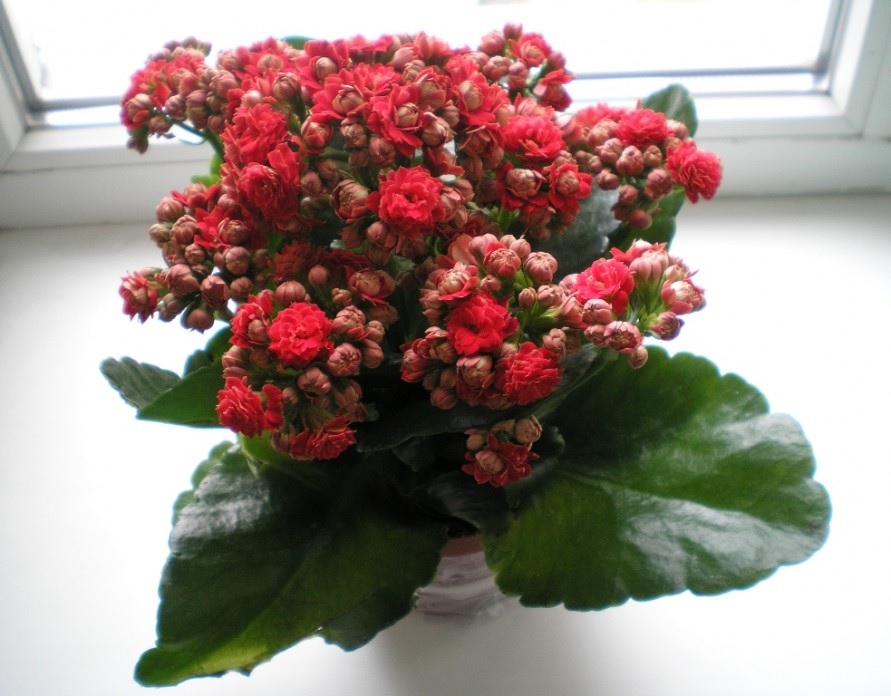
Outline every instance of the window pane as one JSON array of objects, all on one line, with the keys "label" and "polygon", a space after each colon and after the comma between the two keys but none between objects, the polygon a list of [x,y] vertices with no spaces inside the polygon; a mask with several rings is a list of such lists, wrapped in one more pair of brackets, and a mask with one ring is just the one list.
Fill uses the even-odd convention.
[{"label": "window pane", "polygon": [[568,68],[578,76],[620,73],[686,73],[691,71],[770,70],[782,69],[809,71],[817,62],[833,0],[451,0],[440,5],[448,11],[405,12],[405,3],[388,0],[339,0],[332,4],[319,3],[311,13],[293,0],[252,0],[249,12],[230,13],[209,4],[154,0],[137,13],[132,4],[115,0],[83,0],[61,3],[56,0],[4,0],[17,22],[23,46],[36,52],[40,69],[38,91],[44,102],[105,98],[114,102],[126,88],[130,74],[166,42],[191,35],[213,44],[215,50],[253,43],[268,36],[298,35],[332,39],[360,34],[370,38],[386,33],[427,31],[454,44],[475,45],[486,31],[502,28],[506,21],[521,23],[526,31],[540,32],[552,47],[566,54]]}]

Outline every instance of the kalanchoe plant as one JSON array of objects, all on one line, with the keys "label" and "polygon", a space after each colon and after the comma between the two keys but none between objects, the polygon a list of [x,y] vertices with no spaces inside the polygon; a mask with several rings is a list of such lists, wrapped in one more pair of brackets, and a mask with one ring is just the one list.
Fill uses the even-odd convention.
[{"label": "kalanchoe plant", "polygon": [[335,41],[271,40],[220,53],[215,64],[205,62],[210,47],[193,40],[169,45],[135,74],[121,108],[131,147],[143,153],[152,136],[168,137],[181,128],[200,135],[214,148],[210,173],[160,201],[150,235],[161,251],[162,264],[124,276],[120,291],[129,317],[180,321],[187,329],[212,333],[205,349],[189,357],[182,376],[128,358],[105,361],[102,371],[142,418],[195,426],[225,426],[238,436],[214,449],[176,505],[170,555],[162,580],[157,644],[136,666],[139,681],[157,685],[252,667],[306,637],[317,636],[352,650],[410,611],[416,590],[430,581],[448,538],[478,533],[500,588],[526,604],[595,609],[687,590],[708,594],[747,586],[814,553],[827,535],[829,499],[813,478],[811,448],[793,419],[772,414],[755,388],[690,354],[670,358],[650,340],[672,340],[705,297],[687,264],[668,250],[681,202],[712,198],[722,178],[719,158],[696,147],[694,106],[685,89],[674,85],[631,108],[588,106],[570,113],[565,60],[539,36],[512,24],[483,38],[478,49],[454,48],[426,34]]}]

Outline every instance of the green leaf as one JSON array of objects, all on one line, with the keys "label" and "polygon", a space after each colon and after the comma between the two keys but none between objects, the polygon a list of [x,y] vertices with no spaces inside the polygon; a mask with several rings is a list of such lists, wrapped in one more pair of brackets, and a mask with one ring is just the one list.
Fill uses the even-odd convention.
[{"label": "green leaf", "polygon": [[175,385],[180,379],[175,373],[147,363],[139,363],[130,357],[125,357],[119,360],[109,357],[100,364],[100,371],[126,402],[138,409],[147,405],[168,389]]},{"label": "green leaf", "polygon": [[362,646],[378,632],[410,612],[414,591],[432,579],[446,535],[445,526],[418,519],[382,488],[374,463],[330,462],[331,485],[324,490],[308,487],[272,468],[253,474],[241,449],[225,443],[211,453],[210,463],[199,467],[194,493],[180,500],[171,537],[171,553],[162,577],[157,646],[145,652],[136,667],[136,679],[146,685],[171,685],[192,677],[219,674],[229,670],[247,671],[304,638],[319,636],[348,650]]},{"label": "green leaf", "polygon": [[217,393],[224,385],[221,362],[217,361],[211,365],[195,369],[138,411],[137,417],[141,419],[196,427],[220,427],[216,413]]},{"label": "green leaf", "polygon": [[768,413],[767,403],[756,389],[735,375],[721,376],[708,360],[684,354],[669,359],[661,349],[650,349],[650,359],[644,368],[633,372],[623,361],[615,362],[571,398],[552,420],[565,436],[565,450],[534,486],[509,488],[517,514],[513,525],[506,533],[485,535],[487,557],[504,592],[519,595],[525,605],[550,606],[561,602],[571,609],[600,609],[634,599],[642,600],[689,590],[698,594],[712,594],[752,585],[770,575],[780,566],[805,561],[827,538],[830,507],[826,491],[813,480],[813,453],[798,424],[788,416]]},{"label": "green leaf", "polygon": [[577,216],[571,227],[561,234],[553,235],[549,240],[536,244],[536,249],[550,253],[557,259],[561,275],[580,272],[590,265],[594,259],[605,254],[612,245],[611,238],[619,227],[611,209],[616,199],[616,193],[595,189],[589,196],[581,201],[581,207]]},{"label": "green leaf", "polygon": [[681,122],[688,127],[690,138],[694,136],[698,126],[698,120],[694,101],[686,88],[679,84],[672,84],[661,90],[654,93],[642,101],[642,106],[664,114],[668,118]]}]

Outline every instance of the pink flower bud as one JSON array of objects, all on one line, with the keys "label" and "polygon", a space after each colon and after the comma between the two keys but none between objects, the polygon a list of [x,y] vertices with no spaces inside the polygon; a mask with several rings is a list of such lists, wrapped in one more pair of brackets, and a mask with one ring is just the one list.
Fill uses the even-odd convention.
[{"label": "pink flower bud", "polygon": [[163,273],[163,283],[176,297],[185,298],[198,293],[200,289],[200,283],[193,273],[191,268],[183,263],[179,263],[172,266]]},{"label": "pink flower bud", "polygon": [[625,221],[632,228],[640,230],[647,229],[652,223],[652,217],[645,211],[638,208],[629,212]]},{"label": "pink flower bud", "polygon": [[497,453],[489,449],[485,449],[476,453],[475,458],[476,465],[486,474],[493,475],[504,469],[504,463]]},{"label": "pink flower bud", "polygon": [[209,275],[201,283],[200,290],[202,298],[209,306],[218,309],[223,308],[229,300],[231,293],[228,285],[223,278],[217,275]]},{"label": "pink flower bud", "polygon": [[525,258],[524,269],[532,282],[537,285],[542,285],[551,283],[558,267],[558,263],[555,257],[549,253],[537,251],[531,253]]},{"label": "pink flower bud", "polygon": [[356,346],[350,343],[342,343],[336,347],[326,361],[326,366],[331,375],[337,377],[341,377],[358,374],[362,361],[362,353]]},{"label": "pink flower bud", "polygon": [[519,419],[516,423],[514,430],[514,439],[520,444],[529,445],[539,440],[542,433],[542,426],[535,416],[528,417]]},{"label": "pink flower bud", "polygon": [[367,339],[362,341],[361,347],[362,359],[362,365],[370,370],[378,367],[383,363],[384,355],[382,348],[378,343]]},{"label": "pink flower bud", "polygon": [[332,329],[333,333],[345,336],[351,340],[361,340],[366,337],[365,326],[366,318],[364,313],[360,309],[354,305],[350,305],[338,311],[332,322]]},{"label": "pink flower bud", "polygon": [[644,191],[644,195],[651,200],[658,200],[667,195],[673,190],[673,182],[669,173],[663,169],[653,169],[647,176]]},{"label": "pink flower bud", "polygon": [[637,326],[629,322],[623,321],[614,321],[607,325],[604,330],[603,337],[604,344],[609,348],[620,353],[629,353],[641,346],[643,338]]},{"label": "pink flower bud", "polygon": [[306,290],[302,284],[294,280],[290,280],[282,283],[275,288],[274,294],[276,302],[286,307],[296,302],[302,302],[306,300],[307,296]]},{"label": "pink flower bud", "polygon": [[595,176],[595,182],[598,187],[603,190],[615,190],[620,185],[620,180],[618,176],[608,169],[604,169]]},{"label": "pink flower bud", "polygon": [[430,391],[430,400],[432,405],[442,410],[448,410],[456,406],[458,402],[457,396],[454,390],[445,388],[440,385]]},{"label": "pink flower bud", "polygon": [[340,132],[344,142],[344,147],[348,150],[355,150],[365,148],[368,143],[368,134],[364,126],[357,122],[345,120],[340,127]]},{"label": "pink flower bud", "polygon": [[701,289],[694,284],[688,279],[665,283],[662,288],[661,297],[668,311],[681,315],[695,311],[703,307],[705,302]]},{"label": "pink flower bud", "polygon": [[663,340],[670,340],[676,337],[679,333],[683,325],[683,321],[673,312],[666,311],[660,314],[647,328],[648,331],[654,334]]},{"label": "pink flower bud", "polygon": [[485,268],[487,272],[506,278],[512,278],[521,268],[522,262],[519,256],[513,251],[507,248],[502,248],[494,250],[487,255],[484,262]]},{"label": "pink flower bud", "polygon": [[249,360],[248,351],[237,346],[232,346],[221,356],[221,362],[223,369],[223,374],[224,378],[232,377],[241,378],[248,375]]},{"label": "pink flower bud", "polygon": [[629,365],[632,369],[639,369],[648,361],[648,352],[645,346],[641,345],[626,354],[626,358]]},{"label": "pink flower bud", "polygon": [[187,328],[202,333],[212,327],[214,323],[214,314],[203,306],[197,306],[192,309],[183,315],[182,323]]},{"label": "pink flower bud", "polygon": [[621,140],[613,137],[606,140],[603,144],[596,148],[596,153],[604,165],[610,166],[615,165],[625,149]]},{"label": "pink flower bud", "polygon": [[232,298],[239,302],[243,302],[247,301],[254,288],[254,283],[248,276],[242,276],[234,279],[229,285]]},{"label": "pink flower bud", "polygon": [[223,252],[223,265],[226,271],[235,276],[246,275],[250,268],[251,258],[251,253],[243,247],[234,246],[227,249]]},{"label": "pink flower bud", "polygon": [[639,193],[637,187],[631,184],[624,184],[619,187],[618,192],[618,201],[620,205],[628,207],[633,206],[638,199]]},{"label": "pink flower bud", "polygon": [[525,288],[519,292],[517,296],[517,301],[520,307],[526,309],[532,308],[537,300],[537,294],[535,290],[531,288]]},{"label": "pink flower bud", "polygon": [[159,202],[155,209],[155,214],[158,222],[165,223],[163,222],[173,223],[185,214],[185,207],[181,201],[168,195]]},{"label": "pink flower bud", "polygon": [[168,322],[175,318],[184,309],[184,302],[171,293],[166,295],[159,301],[157,306],[158,316],[162,321]]},{"label": "pink flower bud", "polygon": [[[321,396],[329,393],[332,387],[330,379],[322,370],[315,366],[311,366],[297,378],[297,385],[300,390],[311,396]],[[290,394],[292,399],[296,400],[296,395],[291,390]]]},{"label": "pink flower bud", "polygon": [[624,176],[636,176],[642,172],[645,166],[643,154],[636,146],[628,146],[622,152],[615,164],[617,172]]},{"label": "pink flower bud", "polygon": [[323,266],[319,265],[315,265],[308,271],[308,279],[310,284],[316,287],[324,287],[328,282],[330,278],[330,272]]},{"label": "pink flower bud", "polygon": [[545,180],[542,174],[534,170],[518,168],[515,168],[508,171],[505,177],[504,184],[515,197],[525,200],[529,200],[538,194]]},{"label": "pink flower bud", "polygon": [[385,333],[385,329],[383,325],[380,321],[372,320],[365,324],[366,338],[377,343],[382,343]]},{"label": "pink flower bud", "polygon": [[567,336],[565,330],[558,328],[554,328],[549,330],[548,334],[542,338],[542,347],[555,353],[562,354],[566,351],[567,345]]}]

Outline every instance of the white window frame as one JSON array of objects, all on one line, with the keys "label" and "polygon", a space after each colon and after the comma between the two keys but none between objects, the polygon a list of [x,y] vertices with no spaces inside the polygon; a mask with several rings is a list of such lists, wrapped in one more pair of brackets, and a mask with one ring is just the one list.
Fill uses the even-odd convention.
[{"label": "white window frame", "polygon": [[[832,67],[827,94],[697,97],[700,128],[696,138],[700,146],[717,152],[725,164],[725,181],[719,196],[755,196],[842,193],[891,193],[891,0],[846,0],[837,61]],[[7,55],[0,54],[0,229],[120,223],[150,220],[155,203],[172,189],[181,189],[191,176],[204,170],[210,157],[207,148],[173,142],[155,141],[147,154],[141,156],[125,148],[126,134],[122,126],[30,127]]]}]

